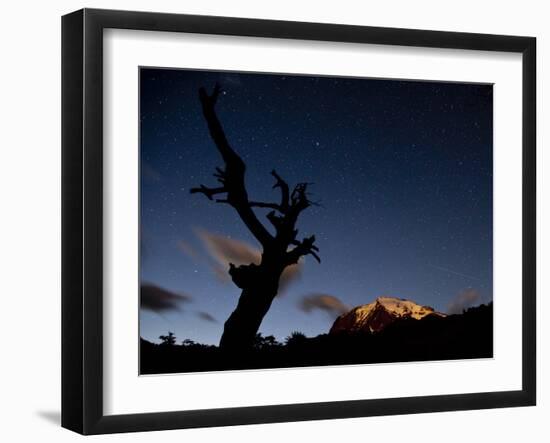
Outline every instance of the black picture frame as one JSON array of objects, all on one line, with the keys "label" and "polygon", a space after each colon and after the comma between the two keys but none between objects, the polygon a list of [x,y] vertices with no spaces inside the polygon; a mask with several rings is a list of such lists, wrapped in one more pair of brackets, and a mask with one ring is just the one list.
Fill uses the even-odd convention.
[{"label": "black picture frame", "polygon": [[[536,399],[536,86],[536,38],[525,37],[370,27],[251,19],[89,9],[83,9],[64,16],[62,20],[62,426],[83,434],[94,434],[339,418],[524,406],[535,405]],[[103,88],[103,30],[108,28],[309,40],[508,52],[522,54],[522,123],[523,183],[522,332],[522,390],[493,392],[297,404],[282,404],[262,406],[121,415],[103,415],[102,275],[103,261],[103,199],[102,195],[103,157]]]}]

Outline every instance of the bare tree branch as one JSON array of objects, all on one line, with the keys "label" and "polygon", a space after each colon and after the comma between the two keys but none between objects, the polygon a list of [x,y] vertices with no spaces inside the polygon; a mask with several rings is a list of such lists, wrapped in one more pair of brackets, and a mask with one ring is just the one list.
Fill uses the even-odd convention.
[{"label": "bare tree branch", "polygon": [[296,247],[287,253],[287,263],[292,264],[297,263],[300,257],[307,255],[311,255],[320,263],[321,261],[319,256],[317,253],[320,249],[314,245],[315,240],[315,236],[314,235],[305,238],[301,241],[293,241],[292,243],[296,245]]},{"label": "bare tree branch", "polygon": [[210,134],[225,163],[225,169],[217,168],[214,175],[224,187],[208,188],[203,185],[199,188],[192,188],[191,193],[202,193],[212,200],[212,196],[221,193],[227,193],[227,198],[215,200],[221,203],[228,203],[234,208],[250,231],[263,246],[270,244],[274,239],[262,223],[257,218],[249,202],[244,179],[246,167],[244,162],[241,158],[231,147],[228,142],[224,131],[215,111],[215,105],[219,96],[222,91],[220,85],[216,84],[210,96],[203,87],[199,89],[199,96],[202,106],[204,116],[207,122]]},{"label": "bare tree branch", "polygon": [[[199,90],[199,97],[202,105],[203,113],[207,122],[210,134],[226,164],[226,169],[225,173],[228,173],[228,169],[231,164],[232,169],[238,169],[244,176],[245,164],[241,158],[230,146],[225,135],[225,133],[215,111],[215,105],[219,95],[222,91],[220,86],[217,82],[210,97],[202,86]],[[221,172],[218,167],[218,172]]]},{"label": "bare tree branch", "polygon": [[190,193],[201,193],[205,195],[210,200],[212,200],[213,195],[215,195],[221,193],[227,192],[225,188],[226,187],[210,188],[209,188],[201,184],[199,188],[194,188],[190,189]]},{"label": "bare tree branch", "polygon": [[270,211],[266,216],[266,217],[272,224],[275,227],[277,232],[280,233],[281,230],[283,226],[284,220],[285,222],[284,217],[276,215],[275,211]]},{"label": "bare tree branch", "polygon": [[311,255],[319,262],[318,248],[314,245],[315,236],[307,237],[301,241],[295,240],[298,233],[295,227],[298,216],[304,210],[315,203],[310,200],[308,194],[308,186],[312,184],[305,182],[296,184],[291,193],[288,183],[274,170],[270,173],[276,181],[272,188],[279,188],[281,192],[281,204],[267,202],[249,201],[244,182],[245,168],[244,162],[238,154],[229,145],[222,126],[215,111],[215,105],[219,96],[223,92],[217,83],[212,93],[209,96],[204,88],[200,88],[199,93],[204,115],[207,122],[210,134],[225,162],[225,169],[217,167],[214,175],[223,186],[211,188],[202,185],[198,188],[191,189],[191,193],[202,193],[212,201],[214,195],[226,193],[226,198],[214,199],[218,203],[226,203],[235,208],[242,220],[257,239],[264,247],[270,245],[275,239],[257,218],[252,208],[268,208],[273,210],[267,214],[267,218],[275,228],[277,233],[276,238],[284,244],[292,244],[296,247],[286,253],[286,260],[288,264],[296,263],[302,256]]},{"label": "bare tree branch", "polygon": [[279,176],[275,170],[272,170],[271,175],[275,177],[276,181],[272,188],[277,188],[277,187],[281,189],[281,197],[280,212],[284,213],[288,211],[289,203],[289,187],[287,183]]},{"label": "bare tree branch", "polygon": [[307,188],[312,183],[298,183],[293,190],[291,196],[291,205],[296,209],[297,213],[299,213],[308,207],[312,204],[308,197]]},{"label": "bare tree branch", "polygon": [[281,206],[275,203],[258,202],[252,201],[253,202],[249,202],[250,207],[254,207],[265,208],[273,209],[279,211],[281,211]]}]

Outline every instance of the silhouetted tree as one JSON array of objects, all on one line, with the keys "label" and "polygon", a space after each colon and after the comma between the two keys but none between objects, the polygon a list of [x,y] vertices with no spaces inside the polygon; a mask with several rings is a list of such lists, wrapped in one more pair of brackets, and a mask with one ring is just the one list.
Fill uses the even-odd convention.
[{"label": "silhouetted tree", "polygon": [[158,337],[161,341],[161,345],[168,346],[174,346],[176,343],[176,337],[174,333],[169,331],[167,335],[162,335]]},{"label": "silhouetted tree", "polygon": [[[252,234],[262,246],[261,263],[237,266],[230,264],[229,273],[233,281],[242,291],[236,308],[224,324],[224,329],[220,342],[220,347],[226,349],[240,349],[252,347],[258,329],[274,298],[277,294],[281,275],[286,267],[297,263],[301,257],[310,254],[320,263],[314,235],[298,240],[298,231],[295,226],[301,212],[313,204],[308,197],[308,183],[298,183],[291,191],[288,184],[273,170],[271,174],[275,180],[273,187],[280,190],[281,196],[278,203],[250,201],[245,184],[246,164],[230,145],[215,111],[215,106],[221,92],[220,85],[216,84],[210,96],[203,87],[198,90],[204,116],[207,122],[210,134],[225,164],[224,168],[216,168],[215,176],[221,186],[216,187],[201,186],[191,189],[191,193],[202,193],[209,199],[219,203],[227,204],[234,208],[241,219]],[[275,229],[274,236],[256,216],[253,208],[267,208],[272,210],[266,216]]]},{"label": "silhouetted tree", "polygon": [[255,336],[253,343],[253,347],[257,349],[264,349],[272,347],[281,346],[281,342],[280,344],[273,335],[269,335],[264,337],[261,333],[257,333]]},{"label": "silhouetted tree", "polygon": [[182,345],[185,346],[194,346],[198,344],[194,341],[190,339],[185,339],[182,341]]},{"label": "silhouetted tree", "polygon": [[290,335],[285,338],[285,344],[288,346],[293,346],[301,344],[305,342],[307,338],[306,339],[306,335],[299,331],[293,331]]}]

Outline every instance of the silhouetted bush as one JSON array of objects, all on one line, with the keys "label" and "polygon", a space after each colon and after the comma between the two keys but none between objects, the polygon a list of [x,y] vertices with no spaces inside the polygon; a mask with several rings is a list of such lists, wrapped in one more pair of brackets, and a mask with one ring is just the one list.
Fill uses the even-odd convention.
[{"label": "silhouetted bush", "polygon": [[285,338],[285,345],[288,346],[298,346],[304,343],[307,339],[306,335],[299,331],[293,331],[290,335]]},{"label": "silhouetted bush", "polygon": [[161,341],[161,345],[166,346],[174,346],[176,343],[176,339],[175,334],[169,331],[168,334],[169,335],[163,335],[159,336],[159,338]]},{"label": "silhouetted bush", "polygon": [[257,333],[253,344],[254,349],[266,349],[272,347],[279,346],[283,345],[281,343],[277,341],[275,337],[272,335],[268,335],[270,336],[263,337],[261,333]]}]

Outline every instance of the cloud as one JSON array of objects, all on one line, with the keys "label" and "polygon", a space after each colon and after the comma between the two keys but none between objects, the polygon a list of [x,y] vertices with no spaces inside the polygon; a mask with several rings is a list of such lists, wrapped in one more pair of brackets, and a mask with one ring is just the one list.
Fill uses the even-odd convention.
[{"label": "cloud", "polygon": [[[229,263],[236,265],[259,264],[261,260],[261,253],[260,249],[243,241],[210,232],[203,229],[196,229],[196,234],[200,239],[209,255],[214,261],[212,267],[214,273],[223,281],[228,282],[232,281],[228,273],[229,267]],[[279,284],[279,294],[285,290],[289,284],[298,279],[301,275],[303,264],[303,260],[297,263],[286,267],[281,276]],[[190,257],[198,257],[186,245],[182,249],[180,243],[180,249],[184,250]]]},{"label": "cloud", "polygon": [[309,294],[311,295],[304,296],[299,303],[299,306],[302,311],[309,313],[317,309],[327,312],[328,314],[337,316],[349,311],[349,307],[338,298],[336,296],[325,294]]},{"label": "cloud", "polygon": [[214,273],[220,280],[227,283],[232,282],[228,272],[230,262],[237,266],[252,263],[259,264],[261,259],[261,254],[260,250],[245,242],[233,239],[201,229],[196,229],[195,232],[203,244],[208,254],[213,260],[211,266]]},{"label": "cloud", "polygon": [[220,265],[229,268],[229,262],[237,265],[248,264],[252,263],[259,264],[261,259],[261,253],[259,249],[245,242],[217,234],[212,233],[202,229],[197,229],[196,233],[202,241],[211,257]]},{"label": "cloud", "polygon": [[183,252],[190,258],[195,262],[199,262],[201,259],[201,257],[197,250],[187,242],[183,240],[179,240],[177,244],[178,248]]},{"label": "cloud", "polygon": [[449,303],[447,309],[447,314],[460,314],[466,309],[473,306],[481,303],[482,297],[480,293],[476,290],[472,288],[468,288],[458,293]]},{"label": "cloud", "polygon": [[197,315],[200,319],[205,321],[214,323],[218,323],[217,319],[207,312],[203,311],[199,311],[198,310]]},{"label": "cloud", "polygon": [[176,310],[180,310],[180,305],[183,303],[190,302],[193,298],[186,294],[180,294],[169,291],[165,289],[149,283],[142,283],[140,290],[140,304],[141,308],[158,313],[166,311]]},{"label": "cloud", "polygon": [[281,276],[279,283],[279,292],[284,291],[291,283],[300,278],[302,273],[303,262],[301,258],[299,262],[286,267]]}]

